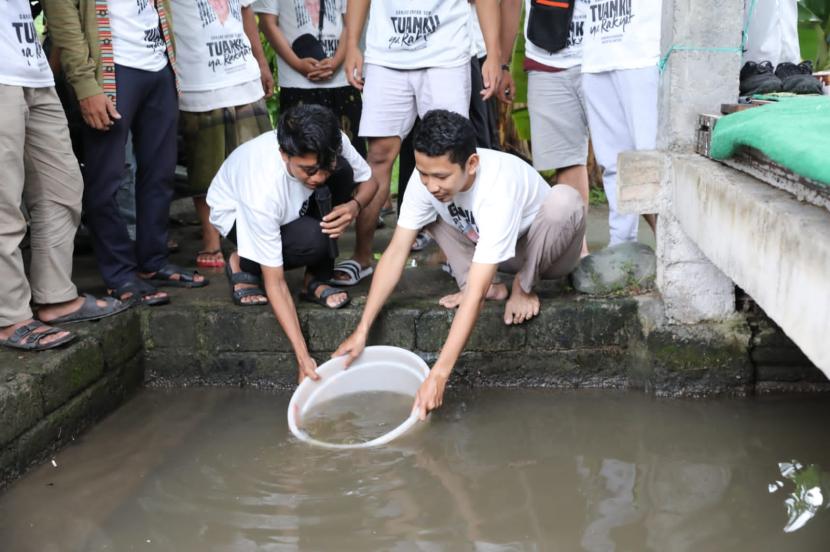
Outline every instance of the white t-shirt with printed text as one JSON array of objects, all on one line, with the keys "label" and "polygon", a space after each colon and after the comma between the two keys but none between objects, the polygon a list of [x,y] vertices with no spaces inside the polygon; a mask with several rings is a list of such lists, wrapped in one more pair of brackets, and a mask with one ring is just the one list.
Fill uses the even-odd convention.
[{"label": "white t-shirt with printed text", "polygon": [[471,42],[471,47],[470,51],[471,57],[480,58],[486,56],[486,45],[480,25],[475,4],[470,4],[469,30]]},{"label": "white t-shirt with printed text", "polygon": [[477,148],[480,162],[473,185],[468,191],[456,194],[449,202],[443,203],[431,195],[415,170],[407,186],[397,225],[412,230],[418,230],[433,222],[439,217],[476,243],[473,263],[497,264],[514,258],[517,240],[527,232],[550,190],[550,186],[533,167],[514,155],[489,149]]},{"label": "white t-shirt with printed text", "polygon": [[244,31],[242,19],[242,8],[250,5],[254,0],[171,0],[176,46],[177,71],[182,92],[214,90],[249,82],[260,78],[259,65],[254,57],[250,41]]},{"label": "white t-shirt with printed text", "polygon": [[[257,0],[254,4],[254,10],[258,13],[277,15],[280,29],[290,45],[301,35],[310,34],[320,41],[327,57],[333,57],[338,47],[344,26],[343,19],[347,4],[347,0]],[[331,88],[349,86],[342,65],[328,81],[311,81],[291,67],[282,57],[277,57],[279,86],[285,88]],[[324,2],[324,14],[322,32],[319,26],[320,2]]]},{"label": "white t-shirt with printed text", "polygon": [[112,35],[112,45],[115,64],[136,69],[154,72],[161,70],[167,65],[166,45],[161,31],[159,17],[155,7],[154,0],[110,0],[107,2]]},{"label": "white t-shirt with printed text", "polygon": [[471,42],[469,24],[470,14],[468,0],[373,0],[370,6],[364,62],[389,68],[407,70],[437,67],[456,67],[470,63]]},{"label": "white t-shirt with printed text", "polygon": [[583,41],[586,30],[586,22],[589,0],[574,0],[575,2],[568,43],[562,50],[551,53],[531,42],[527,36],[528,20],[531,8],[531,0],[525,0],[525,53],[526,57],[547,66],[562,69],[566,69],[580,65],[582,61],[582,49]]},{"label": "white t-shirt with printed text", "polygon": [[656,66],[660,58],[661,18],[661,0],[590,0],[587,8],[583,44],[582,73],[591,73]]},{"label": "white t-shirt with printed text", "polygon": [[[210,209],[210,223],[226,237],[235,224],[239,256],[269,267],[283,266],[282,246],[280,227],[296,220],[305,213],[312,190],[290,175],[280,153],[276,131],[269,131],[235,149],[223,164],[211,184],[206,198]],[[346,135],[342,133],[342,149],[341,154],[353,169],[355,182],[364,182],[372,176],[370,167],[354,148]]]},{"label": "white t-shirt with printed text", "polygon": [[54,79],[35,27],[28,0],[7,0],[0,3],[0,24],[3,28],[0,32],[0,59],[4,60],[0,66],[0,84],[36,88],[49,87],[54,86]]}]

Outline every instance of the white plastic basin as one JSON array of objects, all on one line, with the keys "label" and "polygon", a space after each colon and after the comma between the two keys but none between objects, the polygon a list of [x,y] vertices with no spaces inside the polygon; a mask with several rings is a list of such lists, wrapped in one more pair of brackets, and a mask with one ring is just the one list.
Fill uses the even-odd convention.
[{"label": "white plastic basin", "polygon": [[295,391],[288,405],[288,424],[291,431],[298,439],[314,445],[335,449],[369,448],[385,444],[404,434],[418,422],[417,414],[414,410],[404,422],[386,434],[368,441],[356,443],[329,443],[313,438],[301,428],[303,416],[315,405],[350,394],[375,391],[399,393],[412,396],[413,402],[418,389],[429,373],[428,367],[422,359],[410,351],[391,346],[372,346],[366,348],[359,358],[354,361],[350,367],[345,368],[345,356],[332,359],[317,367],[317,372],[321,377],[318,382],[306,377]]}]

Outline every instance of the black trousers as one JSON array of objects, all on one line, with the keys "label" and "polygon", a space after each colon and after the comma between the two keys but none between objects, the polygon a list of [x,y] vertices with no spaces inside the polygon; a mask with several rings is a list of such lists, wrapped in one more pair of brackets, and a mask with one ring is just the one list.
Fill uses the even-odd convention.
[{"label": "black trousers", "polygon": [[[314,193],[308,201],[304,214],[297,219],[280,227],[282,246],[283,270],[305,267],[315,280],[328,281],[332,279],[335,259],[331,254],[330,238],[321,231],[320,222],[324,215],[316,201]],[[350,200],[356,187],[352,168],[342,157],[338,157],[336,169],[326,182],[331,192],[333,206],[340,205]],[[257,276],[262,274],[261,266],[256,262],[240,256],[240,269]],[[226,237],[236,246],[236,229],[235,225]]]},{"label": "black trousers", "polygon": [[[83,201],[85,221],[92,234],[95,253],[99,269],[107,286],[113,289],[135,278],[137,270],[153,272],[167,264],[168,251],[167,246],[169,209],[173,194],[173,183],[177,152],[176,138],[178,107],[174,76],[170,65],[158,72],[150,72],[116,65],[117,110],[121,116],[108,131],[98,131],[85,124],[82,132],[84,164],[83,169],[85,187]],[[132,242],[116,202],[116,193],[123,180],[126,141],[130,129],[133,134],[133,145],[137,162],[136,199],[136,241]]]}]

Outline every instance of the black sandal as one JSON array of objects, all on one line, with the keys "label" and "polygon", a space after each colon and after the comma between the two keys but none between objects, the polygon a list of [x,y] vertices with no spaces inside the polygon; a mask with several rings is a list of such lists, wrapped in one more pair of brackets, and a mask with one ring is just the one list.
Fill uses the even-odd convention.
[{"label": "black sandal", "polygon": [[[41,351],[51,349],[73,341],[77,336],[69,331],[67,335],[50,343],[42,344],[40,342],[44,337],[67,331],[56,327],[48,325],[38,320],[34,320],[26,324],[17,328],[8,339],[0,340],[0,345],[17,349],[33,351]],[[47,330],[40,332],[35,331],[44,327],[48,327]]]},{"label": "black sandal", "polygon": [[[319,297],[315,293],[318,288],[323,285],[329,285],[324,282],[313,280],[308,285],[305,292],[300,293],[300,298],[306,301],[312,302],[334,310],[342,308],[349,304],[351,299],[347,291],[336,287],[330,286],[326,289],[322,291]],[[326,300],[328,297],[340,293],[344,293],[348,296],[344,301],[334,306],[329,305]]]},{"label": "black sandal", "polygon": [[[194,276],[200,273],[196,270],[191,271],[177,265],[170,263],[159,269],[150,277],[143,278],[145,281],[150,282],[158,286],[163,286],[189,288],[197,288],[206,286],[209,282],[206,277],[200,282],[196,282]],[[179,278],[172,278],[178,274]]]},{"label": "black sandal", "polygon": [[[119,300],[130,306],[141,304],[149,306],[156,306],[168,304],[170,301],[169,295],[165,293],[163,297],[150,297],[160,292],[159,290],[145,281],[140,279],[127,281],[116,288],[108,292],[109,296]],[[123,297],[129,294],[128,298]]]},{"label": "black sandal", "polygon": [[84,294],[84,301],[79,309],[66,315],[44,322],[50,325],[56,325],[97,320],[117,314],[126,310],[132,306],[130,303],[121,301],[113,296],[102,298],[106,305],[105,307],[99,307],[97,303],[98,299],[94,296],[90,294]]},{"label": "black sandal", "polygon": [[[254,306],[267,305],[268,302],[266,294],[262,287],[261,279],[255,275],[244,271],[233,273],[229,261],[225,266],[225,272],[230,284],[231,295],[233,303],[239,306]],[[254,301],[244,302],[243,298],[252,296],[260,296],[265,297],[265,301]],[[236,289],[237,284],[248,284],[256,287]]]}]

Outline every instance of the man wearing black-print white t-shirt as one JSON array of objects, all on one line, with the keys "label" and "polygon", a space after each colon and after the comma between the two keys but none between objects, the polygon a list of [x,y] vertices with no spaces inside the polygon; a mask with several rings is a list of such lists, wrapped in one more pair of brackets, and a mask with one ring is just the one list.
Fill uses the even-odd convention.
[{"label": "man wearing black-print white t-shirt", "polygon": [[[347,355],[346,364],[350,363],[362,353],[372,324],[400,280],[412,244],[419,230],[424,229],[433,237],[445,254],[460,291],[441,298],[438,303],[445,307],[458,309],[438,358],[417,393],[414,406],[422,419],[442,403],[445,385],[473,330],[485,300],[505,301],[503,321],[508,325],[523,323],[540,313],[541,301],[533,289],[540,279],[561,277],[571,272],[578,264],[585,227],[585,205],[579,193],[570,186],[556,185],[551,188],[530,165],[512,154],[476,147],[475,132],[471,123],[460,115],[443,109],[426,113],[414,139],[417,174],[413,174],[405,194],[396,230],[377,267],[362,316],[355,330],[335,351],[334,356]],[[497,280],[497,272],[515,274],[510,288]]]}]

